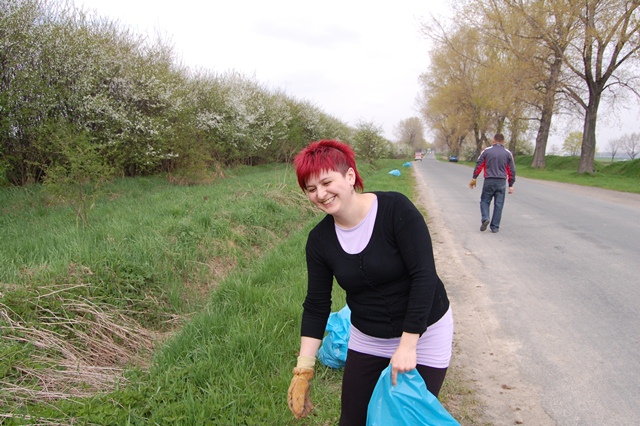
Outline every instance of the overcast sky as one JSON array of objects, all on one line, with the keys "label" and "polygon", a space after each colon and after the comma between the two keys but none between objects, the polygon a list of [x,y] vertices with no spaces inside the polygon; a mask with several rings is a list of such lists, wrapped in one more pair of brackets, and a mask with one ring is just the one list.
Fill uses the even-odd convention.
[{"label": "overcast sky", "polygon": [[295,0],[75,0],[77,6],[116,20],[142,34],[161,34],[163,39],[172,41],[176,52],[185,64],[193,68],[200,67],[216,72],[237,71],[269,87],[283,90],[292,97],[309,101],[328,113],[352,126],[362,119],[382,127],[387,138],[394,140],[393,130],[398,121],[418,115],[415,101],[420,89],[417,77],[428,69],[429,42],[420,34],[420,25],[431,13],[438,14],[445,10],[444,1],[400,0],[379,3],[360,0],[329,0],[314,2]]},{"label": "overcast sky", "polygon": [[[420,33],[420,26],[431,14],[442,15],[448,12],[447,0],[397,0],[376,3],[369,0],[327,0],[314,3],[296,0],[75,0],[77,6],[120,22],[138,33],[151,35],[160,34],[164,40],[172,42],[178,57],[191,68],[201,67],[216,72],[237,71],[271,88],[283,90],[292,97],[309,101],[327,113],[353,126],[360,120],[374,123],[382,128],[386,137],[395,141],[394,128],[400,120],[419,115],[415,99],[420,91],[419,75],[428,70],[429,41]],[[603,104],[598,125],[598,146],[602,151],[608,140],[621,134],[639,131],[637,107],[631,112],[619,111],[607,120]],[[581,119],[573,119],[564,123],[554,118],[557,125],[548,144],[560,145],[569,132],[582,130]]]}]

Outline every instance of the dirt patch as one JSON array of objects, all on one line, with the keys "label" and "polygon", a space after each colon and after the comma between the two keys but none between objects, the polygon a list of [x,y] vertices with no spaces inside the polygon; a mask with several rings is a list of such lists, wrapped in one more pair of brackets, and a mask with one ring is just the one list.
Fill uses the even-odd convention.
[{"label": "dirt patch", "polygon": [[450,369],[462,373],[455,376],[465,381],[465,386],[473,390],[479,407],[473,407],[476,418],[465,424],[482,425],[516,425],[520,424],[542,426],[557,424],[543,409],[539,397],[539,390],[523,380],[518,370],[516,358],[517,343],[500,338],[500,325],[490,309],[491,301],[486,291],[485,283],[475,277],[468,272],[463,261],[464,250],[455,240],[444,222],[442,214],[429,187],[418,172],[414,172],[418,189],[418,202],[428,213],[428,223],[433,243],[434,254],[439,275],[445,283],[452,305],[455,323],[454,352]]}]

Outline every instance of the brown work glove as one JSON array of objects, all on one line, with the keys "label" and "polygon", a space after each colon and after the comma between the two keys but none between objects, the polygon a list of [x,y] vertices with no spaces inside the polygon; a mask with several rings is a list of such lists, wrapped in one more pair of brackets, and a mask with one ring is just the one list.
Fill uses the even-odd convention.
[{"label": "brown work glove", "polygon": [[298,359],[298,366],[293,369],[293,377],[288,390],[288,406],[296,419],[304,418],[310,414],[314,407],[310,398],[310,382],[314,374],[315,357],[301,356]]},{"label": "brown work glove", "polygon": [[472,189],[476,187],[476,179],[471,179],[471,181],[469,183],[469,188]]}]

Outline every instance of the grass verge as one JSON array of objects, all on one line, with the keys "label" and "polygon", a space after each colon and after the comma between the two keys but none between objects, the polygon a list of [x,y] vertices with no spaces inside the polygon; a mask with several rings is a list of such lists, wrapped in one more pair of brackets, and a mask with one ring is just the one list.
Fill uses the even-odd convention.
[{"label": "grass verge", "polygon": [[[319,365],[313,385],[314,416],[295,423],[286,406],[286,393],[299,343],[299,324],[306,283],[304,248],[307,232],[320,218],[297,186],[291,170],[283,165],[236,169],[210,185],[184,187],[171,185],[161,178],[143,178],[113,182],[109,195],[96,203],[87,228],[76,228],[73,213],[62,206],[46,205],[46,196],[36,188],[1,192],[0,238],[6,243],[0,255],[0,355],[4,361],[0,370],[0,424],[187,425],[211,424],[230,425],[334,425],[338,417],[341,372]],[[414,179],[400,160],[383,160],[374,166],[364,165],[361,170],[368,190],[395,190],[412,195]],[[443,391],[443,404],[456,400],[454,416],[468,392],[452,371],[452,381]],[[344,296],[338,286],[334,292],[334,311],[344,306]],[[387,174],[396,168],[404,172],[398,177]]]},{"label": "grass verge", "polygon": [[595,174],[578,174],[579,157],[547,156],[545,169],[531,168],[532,156],[519,156],[515,158],[517,175],[529,178],[575,184],[632,193],[640,193],[640,160],[611,162],[607,161],[595,161]]},{"label": "grass verge", "polygon": [[[542,169],[531,167],[533,156],[515,156],[517,177],[522,177],[588,186],[623,192],[640,193],[640,159],[629,161],[615,161],[617,162],[595,160],[595,174],[577,174],[580,157],[546,156],[546,167]],[[476,162],[462,161],[459,163],[473,167]],[[446,157],[438,156],[441,161],[447,161]]]}]

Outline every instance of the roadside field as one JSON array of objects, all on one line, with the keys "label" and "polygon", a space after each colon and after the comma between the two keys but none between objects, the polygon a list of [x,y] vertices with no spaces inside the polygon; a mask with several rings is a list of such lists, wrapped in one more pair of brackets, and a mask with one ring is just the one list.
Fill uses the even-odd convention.
[{"label": "roadside field", "polygon": [[[54,203],[38,188],[0,191],[0,238],[3,242],[0,260],[0,351],[4,363],[0,372],[0,416],[5,424],[63,424],[223,424],[227,425],[292,424],[292,418],[286,406],[286,394],[299,342],[299,323],[306,282],[304,247],[308,230],[321,218],[296,184],[292,169],[282,164],[230,170],[214,183],[198,186],[176,186],[159,177],[113,181],[88,215],[88,227],[77,226],[72,210]],[[296,424],[319,425],[333,424],[338,417],[341,372],[319,365],[313,385],[314,416]],[[416,182],[402,160],[381,160],[377,165],[361,165],[366,190],[396,190],[411,196]],[[442,402],[469,400],[468,391],[453,370],[441,395]],[[344,306],[344,296],[337,286],[334,295],[335,311]],[[400,177],[388,174],[391,169],[400,169]]]}]

